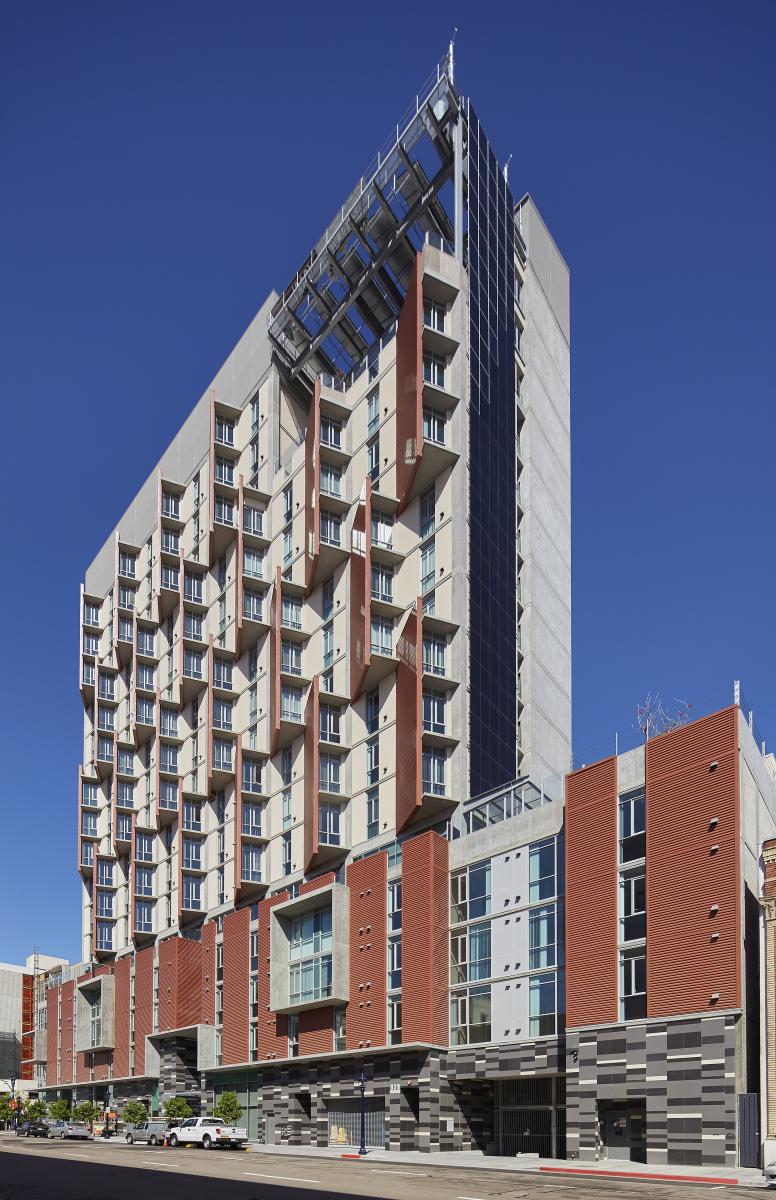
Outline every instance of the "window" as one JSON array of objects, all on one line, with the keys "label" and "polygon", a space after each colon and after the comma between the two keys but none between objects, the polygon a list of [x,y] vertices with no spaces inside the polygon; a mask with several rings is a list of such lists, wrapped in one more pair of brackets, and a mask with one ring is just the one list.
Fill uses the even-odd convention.
[{"label": "window", "polygon": [[288,1037],[288,1057],[297,1057],[299,1053],[299,1019],[298,1014],[289,1014],[287,1019]]},{"label": "window", "polygon": [[402,946],[401,935],[388,937],[388,963],[387,986],[389,991],[397,990],[401,988],[402,984]]},{"label": "window", "polygon": [[423,669],[424,673],[440,676],[444,676],[446,672],[446,642],[444,636],[433,634],[423,634]]},{"label": "window", "polygon": [[81,832],[83,837],[97,837],[97,814],[84,812],[83,811],[81,821]]},{"label": "window", "polygon": [[102,730],[112,732],[115,728],[115,709],[103,705],[99,705],[98,728]]},{"label": "window", "polygon": [[445,428],[446,420],[444,414],[429,408],[423,408],[422,431],[424,440],[441,445],[445,445]]},{"label": "window", "polygon": [[394,524],[392,514],[373,511],[371,519],[371,540],[373,544],[379,547],[387,549],[393,549],[393,543]]},{"label": "window", "polygon": [[426,351],[423,355],[423,381],[439,389],[444,389],[445,385],[445,378],[446,360],[441,356],[431,352]]},{"label": "window", "polygon": [[340,744],[340,713],[339,709],[326,705],[321,705],[319,715],[319,734],[320,740],[336,744]]},{"label": "window", "polygon": [[97,941],[96,945],[98,950],[105,951],[111,951],[113,947],[113,927],[111,923],[98,920],[96,924]]},{"label": "window", "polygon": [[184,650],[184,676],[196,679],[203,679],[203,674],[202,669],[203,655],[201,651],[189,650]]},{"label": "window", "polygon": [[184,599],[189,602],[202,604],[203,600],[203,577],[198,574],[191,573],[187,571],[184,577]]},{"label": "window", "polygon": [[291,844],[291,831],[283,834],[281,839],[282,845],[282,874],[285,876],[290,874],[292,869]]},{"label": "window", "polygon": [[301,600],[297,597],[283,595],[282,599],[281,616],[282,624],[290,628],[301,630],[302,626],[302,609]]},{"label": "window", "polygon": [[167,809],[177,809],[178,803],[178,785],[177,781],[165,780],[160,780],[160,807]]},{"label": "window", "polygon": [[380,564],[373,564],[371,570],[371,592],[372,598],[390,603],[393,602],[393,589],[394,575],[393,568]]},{"label": "window", "polygon": [[644,871],[623,875],[620,880],[620,941],[626,942],[646,938],[646,883]]},{"label": "window", "polygon": [[344,1007],[335,1007],[333,1011],[334,1052],[343,1051],[346,1049],[346,1011]]},{"label": "window", "polygon": [[183,807],[183,826],[184,830],[195,832],[199,832],[202,830],[201,807],[196,801],[185,800]]},{"label": "window", "polygon": [[201,614],[196,614],[189,612],[185,612],[184,619],[184,637],[192,640],[203,641],[203,618]]},{"label": "window", "polygon": [[368,790],[366,800],[366,815],[367,825],[366,834],[368,840],[378,836],[379,832],[379,790],[376,786]]},{"label": "window", "polygon": [[322,416],[320,422],[320,438],[322,444],[338,449],[341,448],[341,437],[342,427],[340,422],[336,421],[331,418]]},{"label": "window", "polygon": [[154,669],[151,665],[138,664],[137,668],[136,687],[142,690],[155,690],[154,674],[155,675]]},{"label": "window", "polygon": [[421,593],[427,592],[434,587],[435,581],[435,543],[433,539],[422,546],[421,554]]},{"label": "window", "polygon": [[371,653],[387,656],[392,656],[393,650],[393,620],[389,618],[377,617],[371,617]]},{"label": "window", "polygon": [[104,736],[98,736],[98,751],[97,755],[99,761],[113,761],[114,753],[114,743],[112,737]]},{"label": "window", "polygon": [[[96,656],[99,652],[99,638],[96,634],[85,633],[83,639],[84,653]],[[129,639],[131,642],[131,621],[130,624],[130,635]]]},{"label": "window", "polygon": [[559,1018],[565,1009],[563,973],[550,972],[550,973],[532,976],[529,981],[529,1033],[531,1037],[556,1035],[562,1026]]},{"label": "window", "polygon": [[489,978],[492,974],[491,961],[491,926],[489,921],[481,924],[472,925],[459,932],[454,932],[451,936],[451,972],[450,977],[453,984],[481,981]]},{"label": "window", "polygon": [[82,843],[81,852],[81,864],[85,866],[92,866],[94,859],[94,848],[93,844],[89,842]]},{"label": "window", "polygon": [[446,695],[433,692],[424,692],[422,697],[423,717],[423,731],[433,733],[444,734],[446,726]]},{"label": "window", "polygon": [[281,690],[281,719],[289,721],[301,722],[302,718],[302,693],[301,689],[289,686],[283,686]]},{"label": "window", "polygon": [[217,456],[215,460],[215,478],[216,482],[230,486],[234,486],[234,464],[229,460]]},{"label": "window", "polygon": [[324,667],[327,668],[332,664],[334,656],[334,631],[333,622],[329,621],[323,628],[322,646],[323,662]]},{"label": "window", "polygon": [[83,621],[85,625],[99,627],[100,605],[89,601],[84,601],[84,612]]},{"label": "window", "polygon": [[201,910],[201,888],[202,882],[200,877],[189,875],[183,876],[183,906],[184,910],[197,911]]},{"label": "window", "polygon": [[262,793],[263,789],[262,784],[262,761],[243,758],[242,763],[242,791],[248,793]]},{"label": "window", "polygon": [[446,750],[435,748],[424,748],[422,755],[422,781],[423,791],[428,794],[442,796],[446,795]]},{"label": "window", "polygon": [[95,682],[95,666],[93,662],[84,661],[83,666],[82,679],[84,684],[93,686]]},{"label": "window", "polygon": [[246,588],[243,593],[243,617],[251,621],[262,622],[263,618],[263,598],[262,593]]},{"label": "window", "polygon": [[388,1044],[392,1045],[401,1043],[402,1037],[402,1002],[400,996],[389,996],[387,1005],[388,1027]]},{"label": "window", "polygon": [[319,807],[319,843],[325,845],[340,846],[340,812],[338,806],[321,803]]},{"label": "window", "polygon": [[375,389],[367,396],[367,432],[369,436],[377,429],[380,420],[379,405],[379,389]]},{"label": "window", "polygon": [[135,834],[135,857],[140,862],[153,862],[153,834],[139,833]]},{"label": "window", "polygon": [[215,441],[223,445],[234,446],[234,421],[218,415],[216,417]]},{"label": "window", "polygon": [[426,327],[440,332],[444,332],[445,322],[445,308],[443,304],[429,298],[423,298],[423,322]]},{"label": "window", "polygon": [[243,567],[244,575],[250,578],[259,579],[263,579],[264,575],[264,552],[244,546],[243,555]]},{"label": "window", "polygon": [[319,757],[319,786],[321,790],[338,794],[341,789],[340,770],[341,766],[339,757],[321,753]]},{"label": "window", "polygon": [[130,815],[121,813],[117,815],[116,835],[118,841],[127,842],[131,842],[132,826],[132,820]]},{"label": "window", "polygon": [[263,536],[263,511],[250,506],[246,505],[243,508],[243,529],[246,533]]},{"label": "window", "polygon": [[135,786],[133,782],[123,781],[119,781],[117,791],[117,802],[119,807],[134,808],[134,792]]},{"label": "window", "polygon": [[336,546],[340,546],[341,542],[341,520],[340,515],[320,509],[320,540],[330,545]]},{"label": "window", "polygon": [[219,689],[224,690],[232,690],[233,684],[233,664],[226,660],[218,658],[214,658],[213,664],[214,672],[214,686]]},{"label": "window", "polygon": [[242,833],[246,835],[260,837],[261,835],[261,828],[262,806],[258,804],[250,802],[243,802],[242,807]]},{"label": "window", "polygon": [[625,863],[644,858],[646,847],[645,820],[646,815],[645,794],[640,791],[621,797],[619,801],[619,862]]},{"label": "window", "polygon": [[553,904],[529,910],[529,969],[538,969],[558,966],[561,960],[559,953],[563,949],[558,937],[558,905]]},{"label": "window", "polygon": [[292,779],[292,772],[293,754],[291,746],[283,749],[281,759],[281,771],[282,781],[285,786],[291,785]]},{"label": "window", "polygon": [[487,985],[471,987],[461,992],[451,994],[451,1045],[463,1045],[489,1042],[491,1038],[491,987]]},{"label": "window", "polygon": [[178,737],[178,713],[176,710],[163,706],[160,709],[160,732],[163,736]]},{"label": "window", "polygon": [[141,933],[153,933],[153,907],[151,903],[141,900],[136,900],[135,905],[135,931]]},{"label": "window", "polygon": [[232,763],[233,743],[227,739],[213,738],[213,766],[215,770],[232,771]]},{"label": "window", "polygon": [[620,951],[620,1020],[626,1020],[646,1017],[646,953],[644,947]]},{"label": "window", "polygon": [[367,762],[367,785],[371,786],[379,782],[380,769],[380,760],[379,737],[373,737],[368,741],[366,746]]},{"label": "window", "polygon": [[118,753],[118,758],[117,769],[119,773],[132,775],[134,772],[134,755],[131,750],[119,748]]},{"label": "window", "polygon": [[97,882],[99,886],[113,887],[113,863],[107,860],[99,859],[97,863]]},{"label": "window", "polygon": [[132,579],[136,578],[136,556],[123,551],[119,554],[119,574]]},{"label": "window", "polygon": [[302,653],[301,644],[284,640],[283,639],[281,647],[281,669],[284,673],[301,676],[302,672]]},{"label": "window", "polygon": [[379,436],[375,435],[370,441],[367,446],[367,472],[370,479],[373,483],[377,482],[379,476],[380,466],[380,449]]},{"label": "window", "polygon": [[154,656],[154,648],[155,636],[153,631],[142,627],[138,627],[137,634],[137,645],[138,653],[152,657]]},{"label": "window", "polygon": [[216,495],[214,503],[214,518],[216,522],[230,526],[234,524],[234,503],[232,499]]},{"label": "window", "polygon": [[559,847],[557,838],[551,837],[539,842],[532,844],[529,851],[529,899],[531,903],[555,897],[562,892],[562,851]]},{"label": "window", "polygon": [[169,554],[179,555],[180,550],[180,536],[178,531],[171,530],[166,528],[162,530],[162,551]]},{"label": "window", "polygon": [[289,483],[283,491],[283,516],[284,524],[288,524],[292,520],[293,514],[293,485]]},{"label": "window", "polygon": [[[118,621],[118,640],[122,642],[132,643],[133,639],[133,629],[132,620],[122,617]],[[97,642],[94,638],[95,647],[92,653],[97,653]],[[89,652],[86,646],[85,649]]]},{"label": "window", "polygon": [[178,746],[163,744],[160,747],[160,770],[169,774],[178,774]]},{"label": "window", "polygon": [[180,497],[167,491],[163,491],[162,498],[162,512],[163,516],[178,520],[180,517]]},{"label": "window", "polygon": [[122,584],[119,589],[119,607],[125,609],[134,610],[135,604],[135,589]]},{"label": "window", "polygon": [[491,911],[491,872],[490,859],[480,863],[472,865],[451,877],[451,925],[488,916]]},{"label": "window", "polygon": [[290,787],[283,795],[283,813],[282,817],[283,821],[283,827],[286,828],[292,824],[292,799]]},{"label": "window", "polygon": [[332,932],[331,909],[320,908],[292,919],[289,928],[289,959],[290,963],[289,984],[290,1004],[297,1004],[326,998],[331,995],[331,964]]},{"label": "window", "polygon": [[218,729],[231,731],[233,726],[233,704],[231,700],[219,698],[215,698],[213,704],[213,726]]},{"label": "window", "polygon": [[182,864],[184,869],[198,871],[202,869],[202,862],[201,841],[185,837],[183,839],[183,855]]},{"label": "window", "polygon": [[143,897],[149,897],[153,895],[153,872],[150,868],[144,867],[136,867],[135,874],[135,890],[137,895]]},{"label": "window", "polygon": [[320,489],[322,494],[327,494],[336,497],[341,497],[341,470],[337,467],[325,462],[321,462],[320,467]]},{"label": "window", "polygon": [[138,698],[136,704],[136,723],[152,726],[154,723],[154,702],[147,698]]},{"label": "window", "polygon": [[241,878],[243,882],[260,883],[262,879],[262,847],[255,845],[243,845],[241,853]]}]

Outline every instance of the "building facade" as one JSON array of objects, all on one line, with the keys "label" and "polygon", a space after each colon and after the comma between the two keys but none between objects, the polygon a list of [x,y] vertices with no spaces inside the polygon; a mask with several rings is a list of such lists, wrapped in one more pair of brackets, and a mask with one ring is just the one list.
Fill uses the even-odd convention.
[{"label": "building facade", "polygon": [[36,951],[27,957],[24,966],[0,963],[0,1090],[10,1089],[12,1078],[20,1091],[29,1091],[32,1087],[45,1086],[45,1043],[46,1035],[45,1010],[47,989],[59,980],[62,968],[68,964],[62,959],[41,954]]}]

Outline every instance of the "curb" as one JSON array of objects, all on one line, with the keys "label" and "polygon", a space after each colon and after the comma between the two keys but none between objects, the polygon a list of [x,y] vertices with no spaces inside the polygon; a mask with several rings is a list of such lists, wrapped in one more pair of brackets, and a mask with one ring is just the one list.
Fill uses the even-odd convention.
[{"label": "curb", "polygon": [[692,1175],[684,1175],[661,1173],[602,1169],[546,1166],[538,1166],[539,1172],[567,1174],[585,1176],[644,1179],[650,1180],[672,1182],[682,1182],[694,1184],[739,1186],[739,1181],[735,1178]]}]

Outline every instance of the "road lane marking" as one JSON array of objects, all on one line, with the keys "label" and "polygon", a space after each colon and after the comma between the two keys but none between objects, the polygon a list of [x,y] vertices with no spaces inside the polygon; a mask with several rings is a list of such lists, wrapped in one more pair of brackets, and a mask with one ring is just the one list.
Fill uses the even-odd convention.
[{"label": "road lane marking", "polygon": [[243,1175],[256,1177],[295,1182],[318,1183],[321,1181],[315,1179],[288,1176],[271,1174],[254,1172],[243,1172]]},{"label": "road lane marking", "polygon": [[406,1171],[401,1169],[397,1170],[389,1168],[371,1168],[371,1173],[388,1173],[394,1175],[398,1175],[420,1177],[428,1177],[429,1173]]},{"label": "road lane marking", "polygon": [[482,1200],[482,1198],[466,1196],[460,1196],[456,1199],[459,1200]]},{"label": "road lane marking", "polygon": [[72,1152],[68,1152],[63,1155],[65,1157],[71,1157],[89,1159],[91,1158],[91,1156],[83,1154]]}]

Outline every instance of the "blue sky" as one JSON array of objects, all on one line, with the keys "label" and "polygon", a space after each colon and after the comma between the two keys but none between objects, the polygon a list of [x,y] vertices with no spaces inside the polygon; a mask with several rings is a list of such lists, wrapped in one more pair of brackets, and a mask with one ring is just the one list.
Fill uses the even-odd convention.
[{"label": "blue sky", "polygon": [[473,100],[502,161],[512,152],[512,191],[531,191],[572,270],[574,755],[588,761],[636,741],[635,706],[650,691],[690,701],[697,716],[730,702],[734,677],[741,678],[764,734],[775,742],[772,519],[776,412],[772,367],[776,249],[774,234],[776,92],[769,58],[776,29],[776,6],[766,0],[603,3],[364,5],[222,3],[47,4],[6,1],[0,13],[0,229],[0,334],[4,412],[2,646],[0,713],[3,812],[0,873],[5,900],[0,960],[21,960],[37,941],[43,951],[79,957],[79,886],[75,868],[76,771],[81,751],[82,712],[77,690],[78,587],[85,567],[268,292],[286,283],[445,47],[452,23],[458,24],[457,83]]}]

